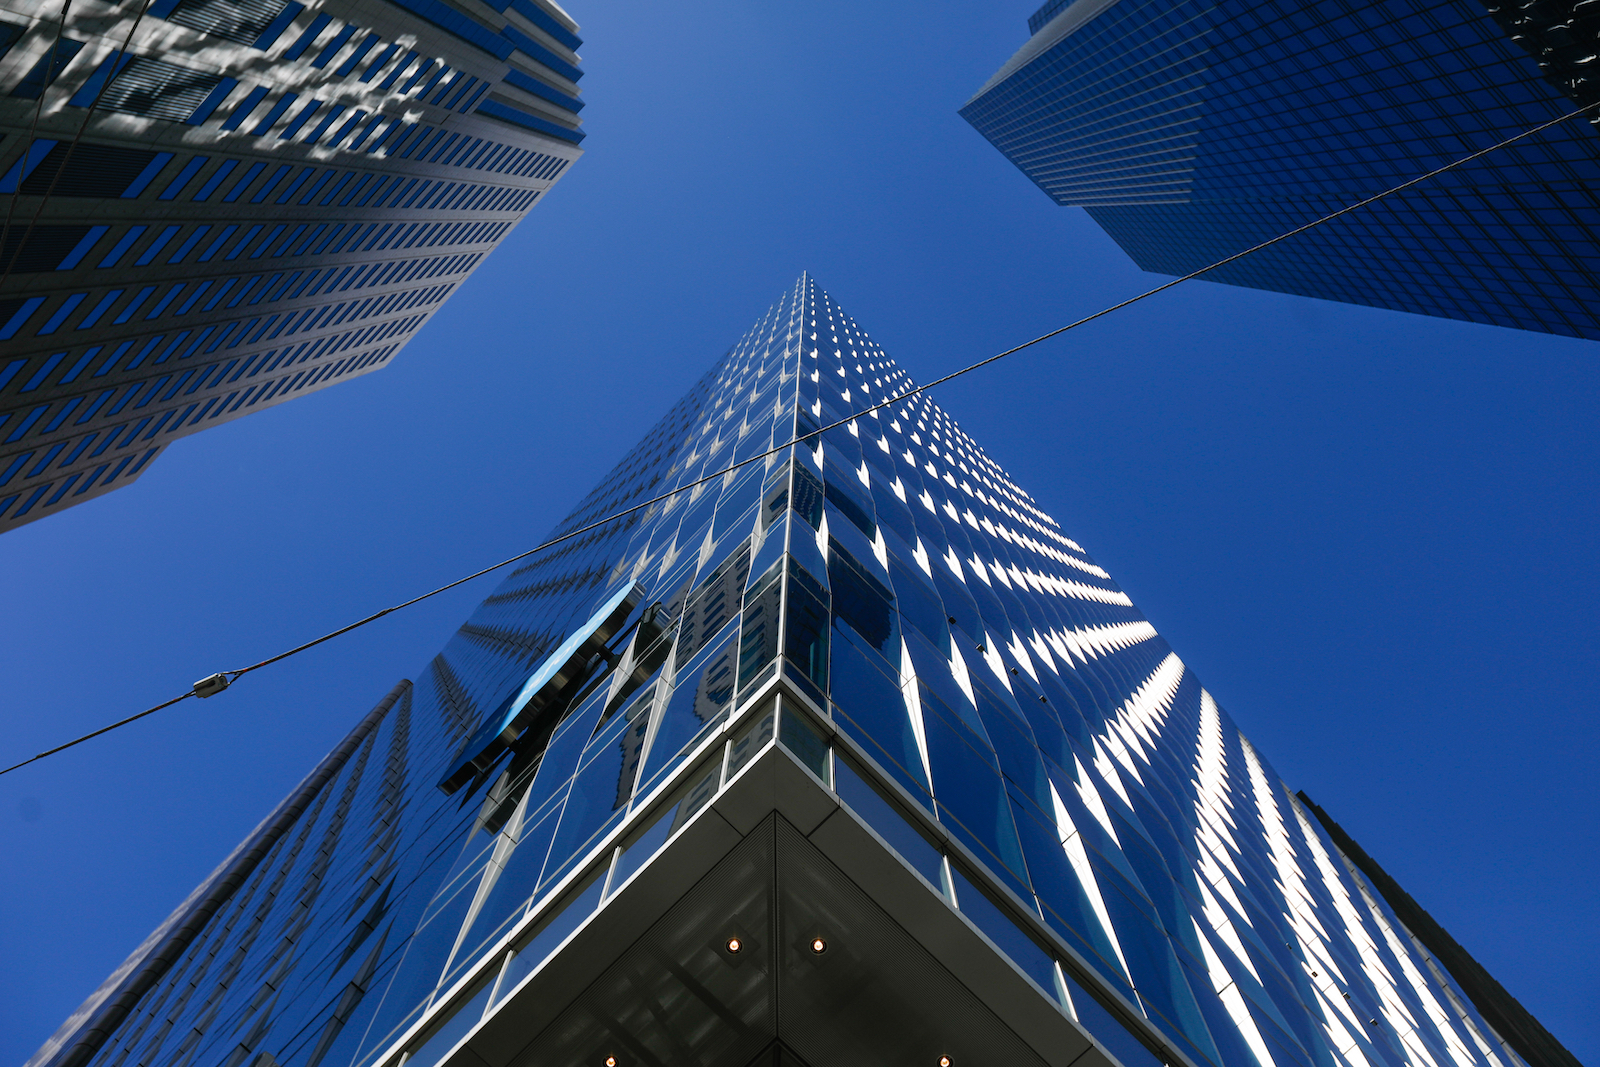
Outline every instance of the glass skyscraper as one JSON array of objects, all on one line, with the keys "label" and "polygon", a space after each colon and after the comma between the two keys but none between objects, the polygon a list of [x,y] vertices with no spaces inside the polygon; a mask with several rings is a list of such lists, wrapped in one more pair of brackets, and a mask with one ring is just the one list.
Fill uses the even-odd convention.
[{"label": "glass skyscraper", "polygon": [[[1600,45],[1600,22],[1569,0],[1521,4],[1444,0],[1051,0],[1029,20],[1031,38],[960,111],[969,122],[1058,204],[1081,206],[1144,270],[1175,275],[1190,272],[1577,108],[1600,102],[1600,84],[1587,69]],[[1600,132],[1582,117],[1207,275],[1213,281],[1378,307],[1593,339],[1600,338]]]},{"label": "glass skyscraper", "polygon": [[424,1067],[1080,1064],[1102,1067],[1523,1067],[1505,1032],[1524,1021],[1451,972],[1404,901],[1352,842],[1341,848],[1102,569],[937,405],[922,395],[824,429],[911,386],[907,375],[810,279],[802,276],[556,529],[574,536],[511,572],[416,679],[401,682],[41,1049],[29,1067]]},{"label": "glass skyscraper", "polygon": [[0,518],[0,532],[131,483],[175,439],[380,368],[405,344],[580,154],[577,26],[553,0],[495,0],[454,7],[438,0],[158,0],[40,4],[0,0]]}]

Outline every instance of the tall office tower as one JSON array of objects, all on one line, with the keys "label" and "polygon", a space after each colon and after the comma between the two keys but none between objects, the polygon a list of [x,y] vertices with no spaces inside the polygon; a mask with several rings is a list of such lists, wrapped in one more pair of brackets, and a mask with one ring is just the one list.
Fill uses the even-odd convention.
[{"label": "tall office tower", "polygon": [[0,532],[131,483],[172,440],[385,366],[579,155],[577,26],[552,0],[176,0],[0,0],[0,512]]},{"label": "tall office tower", "polygon": [[1523,1067],[1473,997],[1393,907],[1277,776],[1107,575],[933,402],[920,396],[832,425],[909,387],[909,379],[812,280],[801,278],[557,528],[571,537],[510,574],[415,682],[402,681],[38,1053],[30,1067],[688,1067],[1042,1064],[1112,1067]]},{"label": "tall office tower", "polygon": [[[960,111],[963,116],[1058,204],[1081,206],[1145,270],[1180,276],[1576,109],[1600,103],[1600,85],[1586,69],[1600,45],[1600,22],[1569,0],[1541,0],[1521,5],[1473,0],[1051,0],[1028,20],[1032,37]],[[1594,339],[1600,338],[1600,131],[1580,117],[1205,276],[1213,281],[1397,310]]]}]

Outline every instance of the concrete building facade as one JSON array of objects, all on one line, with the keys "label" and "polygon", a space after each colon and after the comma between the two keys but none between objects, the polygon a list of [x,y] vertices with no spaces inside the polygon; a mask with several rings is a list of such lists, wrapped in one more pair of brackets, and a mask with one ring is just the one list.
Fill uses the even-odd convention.
[{"label": "concrete building facade", "polygon": [[577,24],[552,0],[309,0],[163,0],[34,4],[0,1],[0,493],[0,532],[132,483],[173,440],[385,366],[581,154]]}]

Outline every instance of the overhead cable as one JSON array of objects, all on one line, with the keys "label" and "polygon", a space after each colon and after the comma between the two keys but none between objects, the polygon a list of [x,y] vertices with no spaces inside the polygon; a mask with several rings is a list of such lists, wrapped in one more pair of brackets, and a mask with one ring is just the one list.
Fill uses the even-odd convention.
[{"label": "overhead cable", "polygon": [[1000,360],[1282,242],[1600,107],[1599,101],[1557,117],[1255,245],[962,368],[868,406],[834,422],[717,471],[545,541],[532,548],[251,665],[234,670],[215,673],[195,683],[189,691],[156,706],[0,770],[1,776],[192,697],[207,698],[223,691],[242,676],[284,660],[427,599],[714,480],[874,412],[887,408]]}]

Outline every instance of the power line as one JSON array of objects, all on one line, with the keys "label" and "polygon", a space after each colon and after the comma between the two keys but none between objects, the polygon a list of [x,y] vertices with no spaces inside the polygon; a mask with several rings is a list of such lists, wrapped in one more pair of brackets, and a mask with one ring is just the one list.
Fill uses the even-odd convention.
[{"label": "power line", "polygon": [[193,690],[124,719],[106,726],[34,756],[0,772],[4,774],[36,761],[58,753],[66,749],[131,723],[195,695]]},{"label": "power line", "polygon": [[465,583],[714,480],[871,413],[889,407],[1007,357],[1272,246],[1595,109],[1600,107],[1599,101],[1557,117],[1331,213],[996,354],[864,408],[808,434],[793,439],[691,482],[562,534],[525,551],[244,668],[216,673],[196,682],[189,692],[1,770],[1,776],[192,697],[205,698],[221,692],[242,676],[298,654]]}]

